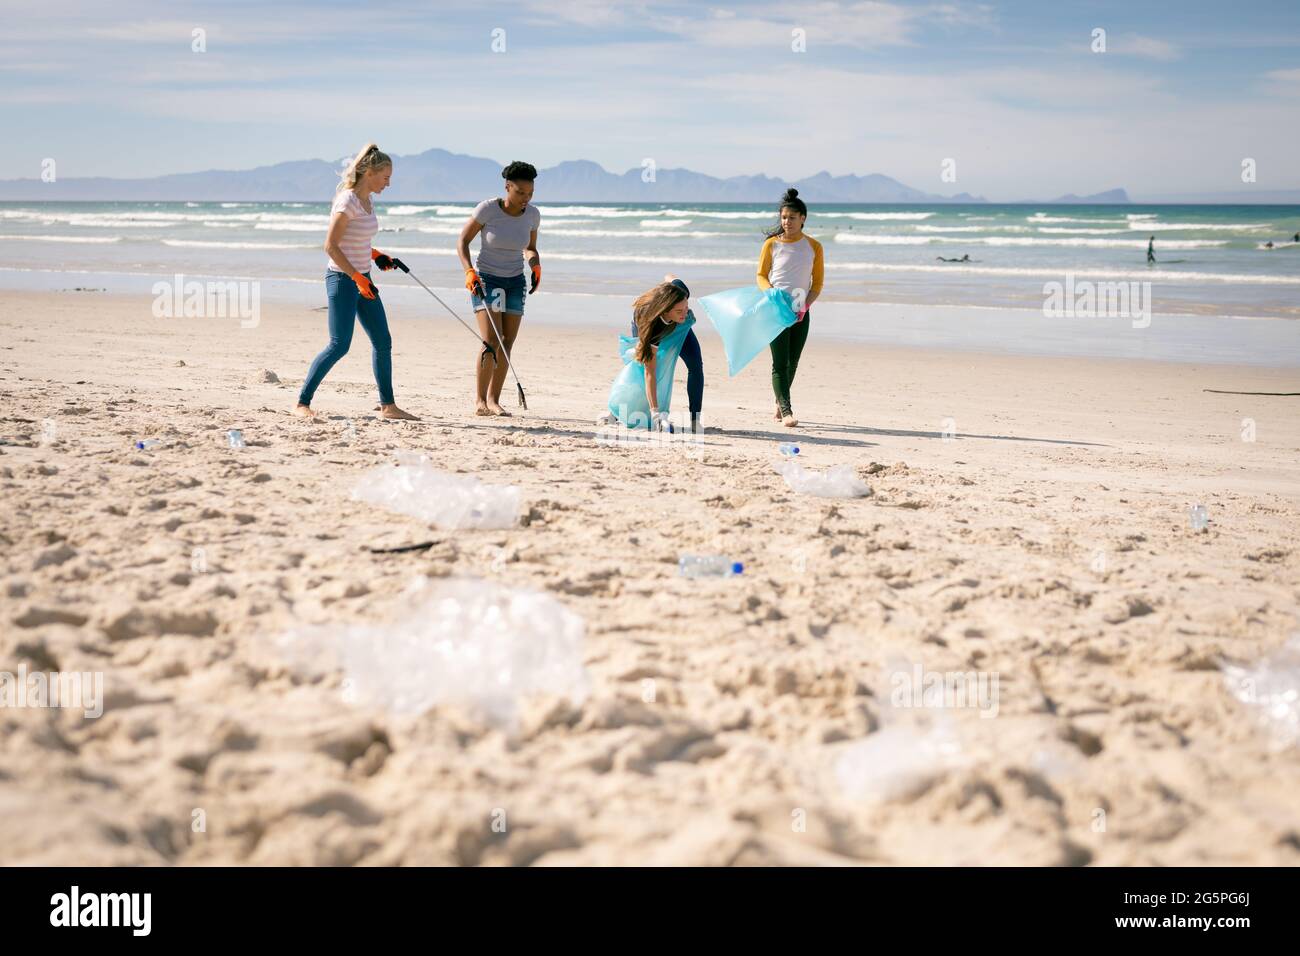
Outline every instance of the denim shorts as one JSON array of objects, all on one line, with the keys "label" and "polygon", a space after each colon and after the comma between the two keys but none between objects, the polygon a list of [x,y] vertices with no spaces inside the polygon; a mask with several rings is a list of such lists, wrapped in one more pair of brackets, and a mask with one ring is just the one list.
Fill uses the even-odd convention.
[{"label": "denim shorts", "polygon": [[493,312],[523,315],[527,288],[524,274],[508,278],[497,277],[486,273],[479,273],[479,277],[487,291],[487,302],[485,307],[484,298],[476,293],[470,293],[474,312],[489,306]]}]

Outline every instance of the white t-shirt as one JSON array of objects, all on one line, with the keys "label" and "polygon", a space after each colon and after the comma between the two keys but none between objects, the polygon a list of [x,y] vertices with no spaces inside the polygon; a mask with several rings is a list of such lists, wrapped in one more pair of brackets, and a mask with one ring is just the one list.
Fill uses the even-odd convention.
[{"label": "white t-shirt", "polygon": [[[378,230],[378,223],[372,200],[372,212],[366,212],[356,194],[346,189],[337,194],[332,204],[331,215],[342,212],[349,221],[339,242],[340,250],[355,270],[366,274],[371,268],[371,243]],[[333,271],[342,271],[331,258],[327,267]]]}]

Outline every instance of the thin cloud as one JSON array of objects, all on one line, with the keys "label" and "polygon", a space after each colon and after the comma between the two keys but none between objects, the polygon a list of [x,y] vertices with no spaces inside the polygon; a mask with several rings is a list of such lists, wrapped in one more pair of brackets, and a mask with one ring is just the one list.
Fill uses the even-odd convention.
[{"label": "thin cloud", "polygon": [[1265,75],[1270,90],[1289,94],[1300,94],[1300,68],[1274,70],[1269,72]]},{"label": "thin cloud", "polygon": [[1108,51],[1116,54],[1140,57],[1167,62],[1179,59],[1182,55],[1180,49],[1171,42],[1154,38],[1133,34],[1126,34],[1112,37],[1108,46]]}]

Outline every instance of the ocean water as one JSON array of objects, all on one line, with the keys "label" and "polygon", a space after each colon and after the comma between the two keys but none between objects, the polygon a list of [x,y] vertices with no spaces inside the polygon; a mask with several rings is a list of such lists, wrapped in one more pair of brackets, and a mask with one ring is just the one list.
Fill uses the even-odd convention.
[{"label": "ocean water", "polygon": [[[1300,242],[1300,206],[1210,205],[971,205],[814,205],[805,231],[823,243],[826,255],[825,301],[957,305],[1042,310],[1047,283],[1075,280],[1149,282],[1153,314],[1300,319]],[[0,288],[65,287],[92,284],[121,288],[180,273],[192,278],[252,278],[264,280],[263,298],[285,295],[312,301],[321,297],[329,203],[32,203],[0,202]],[[695,295],[751,283],[764,230],[776,222],[771,206],[738,204],[547,204],[539,182],[540,246],[546,291],[632,297],[671,271],[687,279]],[[385,203],[380,196],[377,247],[401,256],[427,284],[453,290],[463,282],[455,254],[457,236],[472,209],[472,203]],[[1149,236],[1155,236],[1157,264],[1145,264]]]}]

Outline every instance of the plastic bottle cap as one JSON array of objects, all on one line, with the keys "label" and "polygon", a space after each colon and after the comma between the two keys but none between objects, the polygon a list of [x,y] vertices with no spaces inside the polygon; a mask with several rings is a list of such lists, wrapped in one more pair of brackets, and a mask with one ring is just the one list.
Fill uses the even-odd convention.
[{"label": "plastic bottle cap", "polygon": [[743,572],[743,563],[739,562],[734,562],[732,566],[732,572],[735,574],[739,574]]}]

